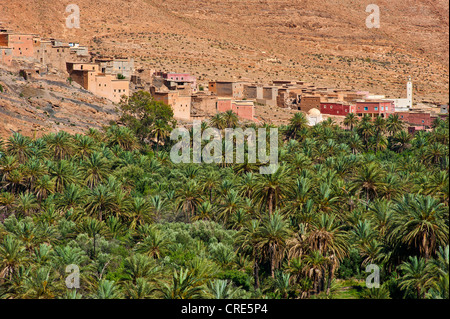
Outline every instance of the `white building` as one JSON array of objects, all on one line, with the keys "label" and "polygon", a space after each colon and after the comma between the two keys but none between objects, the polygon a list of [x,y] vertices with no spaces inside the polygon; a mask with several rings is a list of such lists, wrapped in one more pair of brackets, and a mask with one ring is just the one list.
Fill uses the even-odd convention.
[{"label": "white building", "polygon": [[411,77],[408,78],[407,87],[407,96],[406,98],[394,99],[383,99],[386,100],[390,100],[394,102],[395,110],[397,112],[409,112],[413,105],[413,85],[411,79]]},{"label": "white building", "polygon": [[318,124],[323,121],[322,115],[320,111],[318,109],[314,108],[313,108],[309,110],[307,114],[308,124],[310,126],[314,126],[317,124]]}]

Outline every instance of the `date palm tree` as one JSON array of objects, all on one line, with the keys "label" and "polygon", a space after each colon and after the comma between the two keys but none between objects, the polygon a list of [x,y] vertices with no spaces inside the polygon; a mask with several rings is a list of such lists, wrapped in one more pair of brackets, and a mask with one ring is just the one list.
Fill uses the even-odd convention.
[{"label": "date palm tree", "polygon": [[210,295],[211,295],[213,299],[233,299],[236,294],[237,294],[238,290],[233,288],[232,284],[227,280],[221,280],[217,279],[208,283],[208,291]]},{"label": "date palm tree", "polygon": [[55,192],[55,181],[48,175],[43,175],[42,177],[37,180],[34,186],[34,193],[39,202],[46,199],[47,197]]},{"label": "date palm tree", "polygon": [[232,216],[242,207],[243,203],[242,198],[241,198],[236,190],[230,190],[225,196],[223,202],[218,209],[218,218],[222,221],[224,225],[228,225],[227,224]]},{"label": "date palm tree", "polygon": [[71,135],[64,131],[61,131],[57,133],[51,133],[45,136],[45,141],[47,144],[48,148],[52,154],[52,157],[57,160],[67,159],[67,157],[73,154],[75,149],[75,146],[72,139]]},{"label": "date palm tree", "polygon": [[234,112],[231,110],[224,112],[223,115],[223,119],[225,126],[225,128],[234,128],[238,125],[239,121],[239,119],[235,112]]},{"label": "date palm tree", "polygon": [[181,186],[176,195],[178,203],[178,210],[183,212],[185,217],[187,221],[191,220],[195,214],[197,208],[202,201],[198,194],[199,184],[194,180],[190,180]]},{"label": "date palm tree", "polygon": [[220,130],[227,128],[224,118],[223,114],[221,113],[219,113],[211,117],[209,125]]},{"label": "date palm tree", "polygon": [[353,178],[352,183],[351,189],[361,194],[365,195],[365,199],[368,203],[368,201],[377,198],[385,185],[383,178],[384,173],[377,165],[373,163],[369,163],[369,164],[362,166],[357,175]]},{"label": "date palm tree", "polygon": [[392,231],[390,234],[396,240],[405,244],[418,250],[422,257],[428,260],[434,252],[436,247],[448,245],[449,226],[444,222],[444,214],[449,209],[437,200],[429,196],[407,194],[394,205],[393,209],[396,214],[394,217],[394,223]]},{"label": "date palm tree", "polygon": [[131,220],[130,229],[135,229],[139,225],[146,223],[152,222],[154,218],[153,214],[152,203],[142,197],[133,197],[126,205],[126,214],[129,218]]},{"label": "date palm tree", "polygon": [[324,256],[335,256],[338,260],[342,260],[347,255],[348,247],[347,235],[344,231],[344,226],[338,220],[337,216],[333,214],[321,213],[312,223],[312,227],[306,240],[311,250],[318,251]]},{"label": "date palm tree", "polygon": [[117,202],[116,204],[115,195],[108,186],[101,184],[91,190],[88,194],[86,203],[85,208],[86,212],[91,216],[97,216],[98,220],[102,221],[105,217],[114,212],[117,212],[119,208]]},{"label": "date palm tree", "polygon": [[343,124],[351,129],[349,130],[352,131],[353,131],[353,128],[358,124],[359,120],[355,113],[348,113],[345,118]]},{"label": "date palm tree", "polygon": [[160,288],[157,289],[163,299],[197,299],[202,298],[205,294],[205,279],[200,277],[196,275],[194,271],[186,268],[182,268],[179,270],[174,270],[171,280],[168,282],[160,282]]},{"label": "date palm tree", "polygon": [[89,237],[93,238],[93,249],[91,257],[91,259],[96,257],[97,237],[98,236],[104,235],[106,232],[106,228],[104,222],[98,220],[93,218],[88,217],[88,218],[83,219],[77,226],[77,231],[80,233],[84,233],[88,235]]},{"label": "date palm tree", "polygon": [[138,278],[137,277],[135,285],[131,282],[126,282],[123,287],[124,293],[124,297],[127,299],[148,299],[152,298],[153,295],[156,288],[145,278]]},{"label": "date palm tree", "polygon": [[279,266],[286,252],[286,242],[291,234],[288,223],[279,212],[275,212],[266,216],[265,216],[258,230],[258,241],[256,245],[257,249],[260,249],[265,257],[269,259],[272,279],[275,275],[275,271]]},{"label": "date palm tree", "polygon": [[31,157],[32,153],[32,143],[30,139],[18,133],[14,133],[8,140],[6,144],[6,150],[9,156],[13,156],[17,159],[19,163],[25,163],[27,159]]},{"label": "date palm tree", "polygon": [[304,135],[308,126],[308,120],[304,112],[299,112],[294,114],[294,116],[290,119],[288,128],[286,133],[288,138],[297,139],[303,135]]},{"label": "date palm tree", "polygon": [[253,198],[255,202],[259,203],[260,207],[267,210],[271,214],[279,205],[281,200],[285,198],[287,194],[288,187],[289,181],[289,173],[285,166],[281,166],[272,174],[266,174],[258,175],[256,179],[255,190],[254,188]]},{"label": "date palm tree", "polygon": [[104,280],[99,281],[97,291],[93,294],[93,298],[96,299],[118,299],[122,296],[119,286],[113,281],[104,279]]},{"label": "date palm tree", "polygon": [[168,252],[170,242],[164,234],[157,230],[152,230],[144,239],[144,240],[136,245],[135,250],[140,253],[155,259],[157,259],[161,257]]},{"label": "date palm tree", "polygon": [[21,265],[26,265],[27,261],[27,257],[25,251],[25,247],[19,240],[15,238],[11,235],[7,235],[0,244],[0,278],[6,278],[11,280],[13,276]]},{"label": "date palm tree", "polygon": [[259,264],[262,258],[261,253],[257,246],[259,239],[260,229],[261,225],[259,220],[254,219],[246,223],[244,227],[239,231],[236,238],[236,242],[238,246],[238,251],[245,252],[252,257],[253,261],[253,276],[254,288],[255,290],[260,287],[259,272]]},{"label": "date palm tree", "polygon": [[423,299],[427,290],[433,286],[433,277],[430,275],[432,270],[431,265],[428,261],[420,257],[414,256],[412,257],[410,256],[408,261],[403,262],[400,267],[403,275],[400,279],[400,286],[402,289],[415,291],[417,299]]},{"label": "date palm tree", "polygon": [[138,279],[140,278],[148,280],[153,277],[158,270],[158,268],[155,263],[154,259],[148,256],[140,254],[135,254],[130,257],[126,258],[124,262],[124,267],[125,273],[131,280],[133,284],[136,284]]},{"label": "date palm tree", "polygon": [[101,152],[94,152],[88,157],[84,160],[80,170],[84,180],[85,184],[91,189],[98,185],[105,180],[110,172],[110,166],[108,161]]},{"label": "date palm tree", "polygon": [[323,256],[319,251],[313,251],[305,256],[304,263],[304,267],[303,269],[306,274],[313,282],[313,291],[316,295],[321,291],[323,291],[323,286],[326,272],[328,268],[328,259]]},{"label": "date palm tree", "polygon": [[425,147],[424,152],[424,156],[426,160],[434,164],[439,164],[442,160],[447,153],[448,155],[448,147],[440,143],[432,143],[432,144]]},{"label": "date palm tree", "polygon": [[170,137],[171,127],[168,125],[169,124],[161,119],[157,119],[153,125],[151,129],[151,133],[154,137],[156,140],[156,152],[158,152],[159,148],[160,142],[165,140],[169,135]]},{"label": "date palm tree", "polygon": [[72,184],[77,184],[79,177],[79,172],[74,165],[70,162],[66,160],[59,160],[61,161],[52,162],[49,167],[49,175],[54,179],[55,183],[55,188],[56,192],[62,192],[67,185]]},{"label": "date palm tree", "polygon": [[386,121],[386,127],[388,131],[389,133],[390,131],[391,136],[395,135],[398,132],[404,129],[405,125],[405,123],[400,119],[398,114],[391,114]]},{"label": "date palm tree", "polygon": [[413,137],[407,132],[402,130],[394,135],[393,139],[392,149],[397,152],[400,153],[407,149],[411,147],[411,143],[410,143]]},{"label": "date palm tree", "polygon": [[74,137],[74,143],[75,155],[79,156],[80,158],[85,159],[91,155],[97,148],[97,146],[95,140],[91,137],[87,135],[76,134]]}]

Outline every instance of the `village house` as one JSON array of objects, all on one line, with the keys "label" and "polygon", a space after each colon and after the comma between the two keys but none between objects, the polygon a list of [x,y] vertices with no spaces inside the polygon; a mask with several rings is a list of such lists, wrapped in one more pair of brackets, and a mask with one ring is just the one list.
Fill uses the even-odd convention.
[{"label": "village house", "polygon": [[299,104],[298,109],[304,112],[308,113],[310,110],[314,108],[320,111],[320,106],[321,100],[320,96],[302,96]]},{"label": "village house", "polygon": [[197,82],[196,77],[186,73],[163,73],[162,76],[166,83],[167,87],[177,89],[190,88],[192,94],[197,92]]},{"label": "village house", "polygon": [[254,84],[245,84],[243,90],[243,96],[245,99],[252,100],[262,99],[263,97],[263,87],[262,85]]},{"label": "village house", "polygon": [[[86,48],[87,47],[74,47],[74,44],[64,44],[62,41],[54,39],[42,39],[39,37],[34,37],[33,40],[34,52],[33,59],[37,62],[52,68],[54,68],[62,72],[66,72],[66,62],[87,62],[91,59]],[[76,49],[80,48],[80,50]]]},{"label": "village house", "polygon": [[120,57],[116,58],[106,57],[95,58],[94,62],[100,64],[100,69],[102,73],[118,75],[123,75],[126,79],[130,79],[134,72],[135,67],[134,66],[134,59],[130,58],[126,58]]},{"label": "village house", "polygon": [[10,31],[0,32],[0,47],[4,47],[12,49],[12,59],[19,58],[32,61],[34,52],[33,39],[33,35],[29,34],[18,33],[14,33]]},{"label": "village house", "polygon": [[413,126],[419,126],[427,128],[431,127],[434,120],[437,116],[432,116],[432,114],[427,112],[411,111],[408,111],[404,112],[396,112],[400,119],[409,124]]},{"label": "village house", "polygon": [[0,46],[0,64],[6,65],[7,66],[11,66],[12,64],[13,52],[13,48],[3,47]]},{"label": "village house", "polygon": [[218,98],[217,103],[217,111],[221,113],[231,110],[239,117],[251,121],[256,121],[254,114],[254,102],[247,100],[234,100],[231,98]]},{"label": "village house", "polygon": [[156,92],[154,87],[152,87],[150,92],[154,100],[162,102],[168,105],[172,108],[174,114],[174,118],[176,119],[188,121],[191,119],[191,107],[192,99],[190,95],[184,95],[178,91]]},{"label": "village house", "polygon": [[191,116],[204,117],[213,115],[217,113],[217,96],[211,95],[204,93],[199,92],[192,95],[191,98],[192,103],[191,106]]},{"label": "village house", "polygon": [[262,99],[258,99],[257,102],[265,105],[276,106],[277,104],[277,100],[278,92],[279,88],[275,86],[264,86],[263,89],[263,97]]},{"label": "village house", "polygon": [[130,83],[129,80],[123,79],[118,79],[117,75],[101,73],[99,64],[93,63],[67,62],[67,70],[72,80],[80,85],[85,89],[95,94],[111,100],[116,103],[120,102],[122,96],[130,96],[130,91],[129,87]]},{"label": "village house", "polygon": [[89,51],[89,47],[85,46],[80,46],[79,43],[71,43],[73,42],[69,43],[70,50],[76,54],[77,56],[88,57],[90,56]]},{"label": "village house", "polygon": [[333,115],[338,116],[345,116],[350,113],[356,113],[356,105],[352,105],[346,102],[321,102],[320,105],[320,110],[321,114]]},{"label": "village house", "polygon": [[210,81],[208,87],[209,91],[215,94],[219,97],[230,97],[234,99],[244,99],[244,86],[249,83],[245,81],[235,81],[237,82],[229,81]]},{"label": "village house", "polygon": [[361,117],[366,114],[372,117],[380,116],[384,118],[390,117],[388,116],[396,111],[395,110],[394,105],[392,101],[379,100],[367,100],[363,101],[356,101],[356,112],[357,116]]}]

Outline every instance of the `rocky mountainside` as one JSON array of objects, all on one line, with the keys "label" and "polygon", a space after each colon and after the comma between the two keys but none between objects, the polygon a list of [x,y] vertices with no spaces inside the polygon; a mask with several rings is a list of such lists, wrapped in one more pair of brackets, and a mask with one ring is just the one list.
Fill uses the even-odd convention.
[{"label": "rocky mountainside", "polygon": [[[138,66],[159,70],[192,72],[204,80],[227,78],[240,78],[263,81],[288,78],[302,79],[318,85],[368,90],[391,97],[404,97],[406,76],[411,75],[415,83],[416,102],[429,101],[446,103],[448,99],[449,47],[448,35],[449,5],[448,0],[377,0],[376,4],[380,7],[380,28],[367,28],[365,22],[367,17],[366,6],[374,1],[338,0],[212,0],[208,1],[188,0],[53,0],[3,0],[0,4],[0,21],[14,29],[81,42],[92,46],[95,52],[130,55],[136,57]],[[68,4],[77,4],[81,12],[81,29],[67,29],[65,23],[68,14],[64,11]]]}]

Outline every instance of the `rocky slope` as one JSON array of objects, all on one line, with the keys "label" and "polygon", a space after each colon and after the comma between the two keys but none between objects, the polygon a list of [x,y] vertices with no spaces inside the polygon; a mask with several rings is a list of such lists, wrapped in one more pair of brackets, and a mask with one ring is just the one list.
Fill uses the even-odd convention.
[{"label": "rocky slope", "polygon": [[83,133],[89,128],[101,129],[103,125],[108,125],[110,120],[116,119],[115,107],[108,100],[94,96],[89,92],[76,86],[64,82],[58,77],[48,76],[27,81],[20,77],[0,69],[0,81],[3,91],[0,95],[0,137],[6,138],[15,132],[20,132],[25,135],[38,137],[46,133],[62,130],[72,133]]},{"label": "rocky slope", "polygon": [[[368,29],[365,24],[366,17],[370,14],[365,12],[366,6],[375,1],[335,0],[324,1],[310,0],[214,0],[207,1],[187,0],[68,0],[12,0],[0,2],[0,21],[14,29],[77,41],[92,45],[94,51],[135,56],[140,66],[156,69],[191,72],[205,80],[220,78],[242,78],[264,81],[276,78],[288,78],[303,79],[317,84],[346,88],[367,89],[379,94],[384,92],[390,97],[404,97],[406,77],[410,74],[415,80],[416,102],[425,101],[448,102],[449,45],[448,38],[449,5],[447,0],[377,0],[381,14],[381,25],[379,29]],[[64,22],[69,13],[65,13],[66,6],[73,3],[79,5],[81,12],[81,29],[67,29]]]}]

